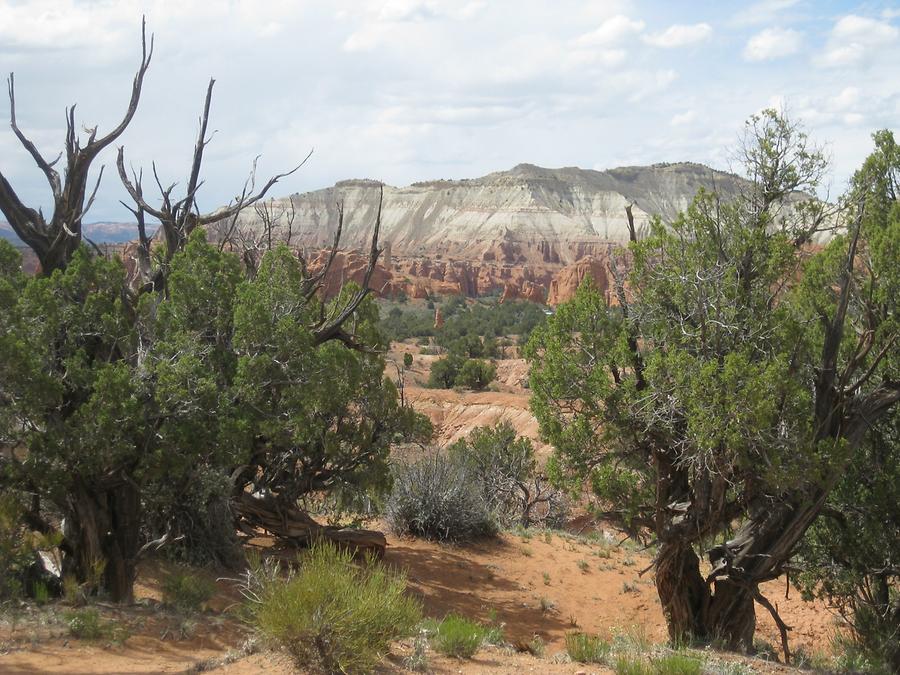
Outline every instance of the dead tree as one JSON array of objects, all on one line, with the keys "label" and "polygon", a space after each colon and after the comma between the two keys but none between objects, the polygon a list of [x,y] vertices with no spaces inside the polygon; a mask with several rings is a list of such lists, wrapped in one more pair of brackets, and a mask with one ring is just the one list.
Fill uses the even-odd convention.
[{"label": "dead tree", "polygon": [[[36,210],[23,203],[5,176],[0,172],[0,209],[19,238],[34,251],[40,261],[42,274],[49,275],[55,270],[65,268],[82,240],[82,220],[94,201],[103,173],[102,167],[89,197],[87,191],[90,166],[99,153],[121,136],[135,115],[140,98],[144,77],[150,64],[153,50],[153,35],[148,49],[145,21],[142,21],[142,60],[134,79],[131,97],[125,115],[119,124],[107,134],[98,138],[98,127],[89,128],[87,140],[83,145],[76,128],[74,104],[66,110],[66,130],[65,149],[53,161],[47,161],[34,144],[19,127],[16,116],[15,85],[13,72],[8,77],[8,90],[10,105],[10,124],[15,135],[45,176],[53,195],[53,211],[48,221],[40,208]],[[62,178],[55,167],[64,154],[66,158],[64,174]]]},{"label": "dead tree", "polygon": [[[230,219],[219,224],[217,236],[220,251],[228,248],[238,253],[249,276],[255,276],[264,253],[278,244],[284,244],[290,248],[294,234],[293,227],[296,217],[296,211],[291,198],[286,206],[282,204],[276,206],[275,200],[260,201],[253,205],[254,211],[262,226],[261,230],[241,224],[238,212]],[[282,235],[275,232],[278,228],[285,230]],[[306,261],[300,256],[301,260]]]},{"label": "dead tree", "polygon": [[[157,207],[151,206],[144,196],[142,184],[142,173],[132,170],[130,178],[126,170],[123,145],[118,148],[117,165],[120,178],[135,205],[122,204],[134,214],[138,224],[138,286],[141,291],[164,290],[168,264],[174,255],[183,249],[188,237],[197,227],[208,226],[236,217],[245,209],[257,203],[280,180],[294,173],[308,160],[310,154],[298,165],[289,171],[273,176],[257,192],[255,186],[256,160],[240,195],[231,203],[206,214],[199,214],[197,207],[196,195],[203,183],[200,179],[204,150],[211,140],[207,133],[214,80],[210,78],[185,194],[181,199],[173,200],[172,193],[177,184],[164,187],[153,164],[153,175],[161,196],[161,204]],[[151,241],[146,232],[145,221],[146,213],[158,220],[165,246],[162,263],[154,269],[151,260]]]}]

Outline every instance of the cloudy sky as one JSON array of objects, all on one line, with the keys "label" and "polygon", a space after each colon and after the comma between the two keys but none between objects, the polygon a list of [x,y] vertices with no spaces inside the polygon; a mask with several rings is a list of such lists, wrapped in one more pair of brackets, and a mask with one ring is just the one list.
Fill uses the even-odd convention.
[{"label": "cloudy sky", "polygon": [[[400,185],[423,179],[473,177],[521,163],[597,168],[691,159],[725,169],[745,117],[766,106],[785,106],[833,156],[835,191],[839,191],[869,149],[872,130],[900,125],[900,1],[763,0],[759,2],[632,0],[205,0],[0,0],[0,71],[16,73],[18,123],[50,158],[62,148],[65,106],[76,102],[79,122],[109,130],[123,113],[139,56],[140,16],[144,12],[156,46],[137,117],[120,140],[131,164],[147,167],[155,160],[164,182],[184,182],[208,78],[216,77],[211,126],[218,131],[208,151],[200,208],[213,208],[237,194],[256,154],[261,175],[285,171],[315,149],[306,167],[273,190],[278,195],[324,187],[346,177],[371,177]],[[44,181],[8,128],[8,108],[0,105],[0,168],[28,203],[48,204]],[[127,220],[111,148],[99,160],[109,166],[90,220]]]}]

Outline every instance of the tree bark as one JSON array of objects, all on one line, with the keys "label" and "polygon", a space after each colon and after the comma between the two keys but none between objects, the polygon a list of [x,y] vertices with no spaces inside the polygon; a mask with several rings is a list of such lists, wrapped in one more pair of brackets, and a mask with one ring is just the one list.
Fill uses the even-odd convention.
[{"label": "tree bark", "polygon": [[710,599],[704,619],[706,638],[718,640],[727,649],[745,652],[752,650],[756,623],[756,616],[753,596],[749,588],[729,580],[715,582],[715,589]]},{"label": "tree bark", "polygon": [[677,542],[664,542],[660,546],[657,558],[656,579],[656,586],[668,627],[670,638],[674,643],[687,642],[694,638],[705,638],[707,633],[703,618],[704,610],[709,600],[709,590],[700,573],[699,559],[689,543]]},{"label": "tree bark", "polygon": [[[93,489],[80,482],[71,491],[67,512],[65,534],[71,554],[64,561],[63,574],[73,574],[80,583],[100,584],[102,572],[102,588],[108,592],[112,602],[129,604],[134,601],[133,588],[136,572],[136,562],[140,530],[140,495],[136,487],[129,483],[122,483],[111,489]],[[95,586],[91,591],[100,590]]]},{"label": "tree bark", "polygon": [[274,497],[256,497],[244,491],[234,499],[234,509],[242,530],[252,532],[254,527],[264,529],[279,538],[287,540],[299,547],[307,547],[322,537],[359,555],[371,554],[377,557],[383,557],[386,546],[386,540],[383,534],[379,531],[322,526],[303,511],[295,506],[283,502]]}]

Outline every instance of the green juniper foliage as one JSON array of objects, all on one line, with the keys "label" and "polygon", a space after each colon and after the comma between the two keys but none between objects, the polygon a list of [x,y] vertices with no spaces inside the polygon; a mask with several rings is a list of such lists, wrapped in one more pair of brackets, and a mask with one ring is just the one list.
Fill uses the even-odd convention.
[{"label": "green juniper foliage", "polygon": [[[230,498],[251,484],[292,500],[312,490],[358,493],[388,486],[387,453],[391,443],[402,437],[430,435],[428,421],[399,404],[395,386],[384,378],[375,304],[365,299],[348,319],[360,351],[339,340],[318,339],[312,334],[321,314],[318,298],[301,295],[303,274],[300,263],[283,247],[267,253],[254,280],[247,280],[236,256],[208,243],[202,230],[195,230],[169,264],[165,293],[131,293],[121,261],[92,257],[85,248],[77,250],[67,266],[47,277],[25,277],[18,268],[17,254],[0,241],[0,401],[0,437],[5,445],[23,450],[0,460],[0,481],[24,488],[67,518],[65,573],[87,582],[95,569],[104,569],[99,584],[117,600],[129,600],[142,536],[183,535],[175,549],[184,560],[237,564]],[[234,468],[244,468],[235,485]],[[341,303],[352,290],[332,302]]]},{"label": "green juniper foliage", "polygon": [[[900,373],[897,360],[898,228],[886,204],[872,204],[865,194],[893,185],[889,203],[896,205],[896,179],[866,171],[837,208],[801,194],[815,189],[825,170],[824,160],[799,127],[772,110],[750,119],[742,154],[749,183],[735,200],[702,191],[673,223],[652,222],[647,236],[630,244],[631,278],[626,290],[622,254],[612,260],[616,306],[588,282],[543,325],[535,330],[525,352],[531,363],[532,406],[544,437],[555,445],[559,477],[590,481],[601,511],[635,536],[650,535],[660,543],[655,580],[672,638],[719,637],[732,647],[752,645],[756,585],[781,573],[837,482],[864,452],[869,432],[900,398]],[[713,567],[710,585],[698,567],[699,555],[706,554]],[[825,248],[809,245],[826,228],[834,234]]]},{"label": "green juniper foliage", "polygon": [[[859,651],[877,670],[876,663],[900,673],[900,511],[897,506],[897,487],[900,483],[900,412],[895,408],[869,429],[858,451],[850,457],[840,481],[829,495],[826,513],[812,525],[801,553],[806,569],[800,579],[805,593],[827,599],[837,608],[850,627],[854,644],[844,645],[849,651]],[[866,266],[873,270],[882,269],[900,260],[900,150],[890,132],[882,131],[874,134],[875,150],[854,178],[854,188],[862,193],[865,205]],[[885,319],[876,328],[881,341],[897,335],[897,317],[887,312],[900,293],[900,276],[895,274],[874,284],[875,279],[863,277],[863,291],[875,299]],[[895,374],[900,366],[900,353],[895,340],[893,347],[883,352],[881,368]],[[808,271],[822,276],[834,261],[825,257],[819,266]]]}]

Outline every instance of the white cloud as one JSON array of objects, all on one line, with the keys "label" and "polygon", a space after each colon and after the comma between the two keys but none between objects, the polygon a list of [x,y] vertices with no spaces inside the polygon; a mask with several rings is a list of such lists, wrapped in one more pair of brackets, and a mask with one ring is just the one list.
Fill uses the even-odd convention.
[{"label": "white cloud", "polygon": [[852,110],[856,107],[860,100],[860,90],[856,87],[850,86],[845,88],[837,95],[829,99],[829,103],[828,107],[832,110],[840,112]]},{"label": "white cloud", "polygon": [[733,16],[731,23],[738,25],[759,25],[773,22],[778,17],[787,10],[797,5],[800,0],[762,0],[746,7]]},{"label": "white cloud", "polygon": [[[848,9],[821,28],[810,1],[771,0],[753,5],[752,29],[738,28],[728,22],[737,9],[706,14],[692,2],[679,11],[680,27],[658,22],[672,10],[663,0],[554,0],[554,4],[511,0],[266,0],[229,0],[227,12],[205,0],[0,0],[0,63],[16,73],[21,123],[47,157],[55,157],[64,134],[62,108],[77,100],[79,122],[109,130],[125,109],[137,61],[140,15],[146,11],[149,30],[156,32],[156,50],[138,113],[123,138],[127,161],[147,170],[154,159],[164,180],[180,180],[196,134],[196,117],[208,77],[217,77],[212,122],[220,131],[206,156],[201,209],[210,209],[232,198],[253,157],[262,152],[261,175],[292,167],[313,145],[317,151],[305,168],[278,186],[279,194],[316,189],[348,177],[374,177],[398,184],[438,177],[472,177],[527,161],[548,166],[598,166],[688,159],[724,165],[722,149],[731,143],[744,118],[778,92],[819,142],[833,141],[844,178],[868,152],[870,129],[896,126],[900,104],[900,22],[881,11],[900,0],[885,0],[875,9],[859,0]],[[804,34],[801,54],[817,40],[819,50],[848,65],[841,69],[812,68],[801,58],[765,61],[750,69],[739,63],[748,38],[772,28]],[[0,168],[29,204],[48,206],[45,179],[10,131],[0,105]],[[104,180],[91,219],[129,219],[117,199],[126,198],[116,180]],[[670,51],[647,47],[647,43],[674,46],[705,38],[704,63],[688,67]],[[747,55],[768,56],[785,47],[785,39],[758,43]],[[95,165],[115,161],[112,148]]]},{"label": "white cloud", "polygon": [[649,35],[644,38],[645,42],[654,46],[664,48],[673,48],[685,46],[701,42],[706,40],[712,35],[713,29],[708,23],[698,23],[691,25],[674,24],[661,32]]},{"label": "white cloud", "polygon": [[825,51],[819,60],[823,65],[831,67],[841,67],[859,64],[886,47],[896,46],[900,31],[888,22],[855,15],[847,15],[838,20],[833,27]]},{"label": "white cloud", "polygon": [[897,35],[897,29],[887,23],[870,18],[853,15],[847,15],[838,20],[832,31],[833,38],[837,39],[856,40],[867,39],[876,45],[896,39]]},{"label": "white cloud", "polygon": [[692,110],[690,110],[677,114],[671,118],[670,123],[671,126],[676,127],[688,125],[697,119],[696,111]]},{"label": "white cloud", "polygon": [[630,85],[630,94],[628,98],[629,102],[639,102],[650,96],[658,94],[669,87],[678,77],[678,73],[671,69],[665,69],[650,73],[628,73],[624,74],[619,78],[619,82],[624,83],[628,82]]},{"label": "white cloud", "polygon": [[757,62],[778,59],[797,53],[800,49],[802,42],[802,33],[792,29],[773,27],[765,29],[754,35],[749,39],[743,51],[743,55],[746,60]]},{"label": "white cloud", "polygon": [[94,11],[92,7],[67,0],[56,2],[52,0],[38,0],[30,3],[0,3],[0,41],[11,47],[30,49],[62,49],[88,46],[92,44],[102,47],[117,41],[119,30],[127,17],[134,12],[134,7],[126,7],[129,3],[124,3],[112,11]]},{"label": "white cloud", "polygon": [[624,15],[615,15],[605,20],[594,30],[580,36],[575,40],[576,44],[583,46],[599,46],[615,44],[633,35],[641,33],[646,25],[642,20],[634,20]]}]

